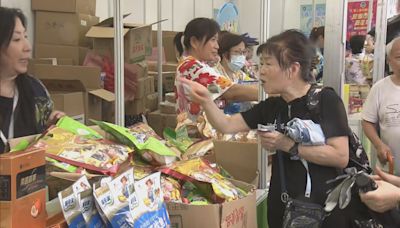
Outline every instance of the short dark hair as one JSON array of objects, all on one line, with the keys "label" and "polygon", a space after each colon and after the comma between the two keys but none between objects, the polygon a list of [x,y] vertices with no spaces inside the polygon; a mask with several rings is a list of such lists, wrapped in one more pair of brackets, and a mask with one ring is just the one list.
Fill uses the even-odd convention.
[{"label": "short dark hair", "polygon": [[228,57],[230,58],[230,57],[229,53],[231,48],[243,42],[244,44],[244,38],[240,35],[239,35],[229,32],[221,31],[222,35],[219,36],[218,42],[219,46],[218,53],[220,55],[221,59],[223,58],[223,54],[228,53]]},{"label": "short dark hair", "polygon": [[324,39],[324,28],[326,27],[322,26],[319,26],[321,27],[316,27],[312,28],[311,33],[310,31],[309,39],[313,42],[314,42],[319,38],[317,37],[322,36]]},{"label": "short dark hair", "polygon": [[174,38],[174,42],[180,56],[181,56],[184,50],[184,49],[181,42],[181,37],[184,36],[183,43],[184,47],[189,50],[191,48],[190,41],[191,37],[195,37],[199,40],[201,40],[205,38],[205,43],[210,40],[213,36],[217,34],[220,30],[218,23],[215,20],[207,18],[196,18],[192,20],[186,25],[184,32],[178,32]]},{"label": "short dark hair", "polygon": [[352,54],[357,54],[362,53],[362,49],[363,50],[366,37],[365,35],[355,35],[351,37],[349,43],[350,41],[350,45],[352,52]]},{"label": "short dark hair", "polygon": [[20,9],[3,7],[0,7],[0,50],[8,46],[12,38],[14,31],[16,23],[16,19],[19,18],[22,24],[25,28],[27,24],[25,15],[23,13]]},{"label": "short dark hair", "polygon": [[259,46],[257,50],[257,54],[259,55],[263,53],[274,56],[276,58],[281,69],[288,69],[292,63],[297,62],[300,64],[301,70],[301,75],[302,79],[306,82],[313,82],[314,78],[311,73],[311,66],[312,60],[315,55],[315,50],[309,39],[299,30],[291,29],[292,30],[287,30],[279,34],[268,39],[267,42]]}]

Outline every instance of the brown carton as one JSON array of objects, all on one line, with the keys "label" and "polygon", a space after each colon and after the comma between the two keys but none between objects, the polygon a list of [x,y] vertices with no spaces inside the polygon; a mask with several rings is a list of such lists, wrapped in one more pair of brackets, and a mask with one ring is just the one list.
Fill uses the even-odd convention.
[{"label": "brown carton", "polygon": [[75,120],[80,122],[83,123],[85,122],[85,117],[84,113],[85,108],[84,103],[84,93],[82,92],[58,92],[54,91],[50,93],[52,99],[54,103],[54,109],[62,111]]},{"label": "brown carton", "polygon": [[38,58],[30,59],[29,62],[28,70],[33,66],[31,65],[39,64],[43,64],[60,65],[73,65],[73,60],[68,58],[54,58],[51,57],[47,58]]},{"label": "brown carton", "polygon": [[244,198],[220,204],[200,205],[192,205],[176,203],[167,203],[169,216],[171,221],[171,226],[178,228],[188,227],[193,228],[215,227],[216,228],[257,228],[256,207],[256,195],[254,190],[254,186],[238,181],[233,181],[235,185],[247,191],[250,191],[249,195]]},{"label": "brown carton", "polygon": [[165,102],[160,102],[160,112],[164,114],[175,114],[177,113],[176,108],[176,107],[175,103],[167,102],[169,101],[163,101]]},{"label": "brown carton", "polygon": [[166,93],[165,96],[165,101],[172,103],[176,103],[176,94],[173,92],[169,92],[171,93]]},{"label": "brown carton", "polygon": [[[73,63],[69,65],[82,65],[87,53],[89,49],[85,47],[74,46],[58,45],[54,45],[35,43],[34,47],[35,49],[35,58],[47,58],[68,59],[72,59]],[[66,65],[64,64],[52,64],[55,65]]]},{"label": "brown carton", "polygon": [[78,66],[55,66],[51,65],[37,64],[32,67],[32,74],[41,80],[47,88],[51,91],[76,92],[84,92],[85,116],[87,125],[90,119],[102,120],[102,102],[113,102],[115,99],[115,94],[101,88],[100,69],[96,67]]},{"label": "brown carton", "polygon": [[[165,59],[161,62],[165,63],[166,62],[173,63],[177,63],[177,54],[175,50],[175,45],[173,41],[175,36],[178,33],[174,31],[162,31],[162,43]],[[153,44],[152,42],[153,48],[157,48],[157,39],[153,39]],[[153,37],[157,37],[157,31],[153,31]]]},{"label": "brown carton", "polygon": [[32,0],[32,10],[49,11],[64,12],[75,13],[79,13],[91,15],[95,15],[96,7],[96,0]]},{"label": "brown carton", "polygon": [[154,89],[154,85],[152,85],[150,84],[155,82],[152,79],[151,81],[151,77],[145,77],[143,78],[139,78],[138,81],[136,89],[135,97],[136,101],[138,99],[145,99],[145,98],[148,94],[153,93],[152,88]]},{"label": "brown carton", "polygon": [[43,44],[64,45],[78,46],[87,47],[91,47],[92,44],[91,40],[85,37],[86,32],[90,29],[90,27],[98,23],[99,19],[98,17],[84,14],[68,13],[56,12],[36,11],[35,30],[35,42]]},{"label": "brown carton", "polygon": [[47,215],[45,207],[46,198],[45,181],[45,157],[43,149],[27,152],[23,151],[19,152],[8,153],[0,155],[0,227],[45,227]]},{"label": "brown carton", "polygon": [[247,183],[258,184],[258,146],[257,142],[244,142],[228,141],[214,140],[214,152],[216,159],[217,163],[221,165],[225,169],[236,179]]},{"label": "brown carton", "polygon": [[[144,24],[124,23],[124,27],[123,31],[124,37],[124,44],[125,62],[132,63],[144,60],[146,55],[150,55],[151,53],[152,36],[151,31],[151,26],[156,23],[150,24]],[[113,18],[109,18],[92,27],[86,34],[87,37],[93,38],[93,49],[100,54],[109,55],[113,56],[114,46],[113,38],[114,38]]]},{"label": "brown carton", "polygon": [[[175,72],[163,72],[162,74],[162,78],[163,92],[172,92],[174,91],[175,83]],[[157,87],[158,79],[158,74],[157,72],[149,71],[148,74],[149,76],[153,76],[155,80],[154,79],[155,88],[159,88]]]},{"label": "brown carton", "polygon": [[136,115],[141,114],[146,112],[145,98],[142,99],[130,101],[126,101],[125,104],[125,114],[128,115]]},{"label": "brown carton", "polygon": [[[167,62],[162,64],[162,71],[165,72],[176,72],[178,65],[178,63],[171,62],[173,63]],[[151,71],[158,72],[157,63],[158,62],[151,61],[147,61],[148,66],[148,70]]]},{"label": "brown carton", "polygon": [[146,103],[145,101],[146,109],[147,109],[151,112],[157,110],[158,106],[158,93],[151,93],[146,96]]}]

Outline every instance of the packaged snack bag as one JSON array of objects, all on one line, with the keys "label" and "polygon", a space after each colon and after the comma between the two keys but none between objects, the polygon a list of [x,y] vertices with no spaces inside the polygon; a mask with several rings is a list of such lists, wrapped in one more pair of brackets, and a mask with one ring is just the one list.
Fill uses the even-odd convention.
[{"label": "packaged snack bag", "polygon": [[206,140],[201,140],[194,143],[186,150],[185,154],[183,154],[182,158],[185,160],[191,159],[204,156],[205,155],[214,148],[213,140],[211,139],[204,139]]},{"label": "packaged snack bag", "polygon": [[184,199],[184,203],[195,205],[206,205],[211,204],[203,194],[201,190],[196,187],[193,183],[187,181],[187,182],[184,183],[182,187],[182,192]]},{"label": "packaged snack bag", "polygon": [[160,183],[160,172],[156,172],[136,182],[135,183],[135,187],[137,198],[139,202],[139,206],[133,210],[133,214],[135,217],[134,227],[170,227],[170,222],[166,207],[166,206],[163,200],[163,196]]},{"label": "packaged snack bag", "polygon": [[113,227],[110,222],[111,220],[110,218],[113,213],[112,211],[112,207],[114,203],[114,197],[113,197],[108,184],[104,184],[106,185],[101,185],[100,187],[96,186],[94,188],[94,193],[93,195],[95,199],[96,205],[101,216],[103,221],[107,224],[107,227]]},{"label": "packaged snack bag", "polygon": [[[110,222],[105,214],[102,209],[99,203],[101,203],[100,202],[97,197],[98,193],[99,195],[105,188],[104,189],[101,187],[106,186],[108,187],[109,186],[105,183],[112,180],[111,179],[111,178],[102,178],[101,180],[93,184],[93,191],[94,205],[96,208],[100,216],[103,223],[107,228],[112,228],[112,226]],[[101,183],[102,181],[103,183],[103,184]],[[100,189],[101,188],[103,189]],[[97,191],[97,194],[96,193]]]},{"label": "packaged snack bag", "polygon": [[163,173],[167,174],[179,179],[189,181],[193,183],[205,193],[208,192],[207,187],[198,183],[199,182],[208,183],[206,184],[211,185],[212,189],[215,194],[210,196],[210,200],[215,203],[221,203],[225,201],[229,201],[244,197],[246,194],[244,191],[234,185],[228,180],[226,179],[214,169],[206,162],[199,158],[189,160],[177,162],[173,164],[167,168],[162,169]]},{"label": "packaged snack bag", "polygon": [[75,134],[76,135],[80,135],[84,136],[88,138],[97,139],[101,139],[103,138],[99,133],[83,124],[67,116],[64,116],[58,120],[56,126]]},{"label": "packaged snack bag", "polygon": [[101,218],[96,208],[94,202],[93,191],[91,188],[78,193],[78,198],[80,206],[81,211],[83,215],[86,225],[87,228],[101,228],[105,227]]},{"label": "packaged snack bag", "polygon": [[180,152],[185,153],[189,147],[193,144],[193,142],[189,137],[186,128],[181,128],[176,131],[170,128],[165,128],[163,132],[164,137],[167,141],[169,143],[174,146],[180,150]]},{"label": "packaged snack bag", "polygon": [[75,193],[74,192],[72,186],[70,186],[70,187],[58,193],[58,198],[59,198],[64,217],[69,227],[85,228],[86,224],[83,216],[80,210],[79,203]]},{"label": "packaged snack bag", "polygon": [[118,171],[119,165],[128,159],[128,153],[132,151],[129,147],[122,145],[116,144],[105,139],[90,139],[80,135],[76,135],[68,131],[58,127],[54,127],[47,130],[37,142],[31,148],[44,148],[46,151],[46,156],[72,165],[77,166],[99,172],[104,174],[113,175]]},{"label": "packaged snack bag", "polygon": [[136,198],[134,190],[134,186],[133,169],[131,168],[123,173],[116,177],[110,182],[108,184],[111,194],[114,203],[110,206],[110,210],[113,213],[106,213],[107,216],[111,223],[114,228],[125,227],[133,227],[133,222],[134,222],[132,213],[130,203],[135,204]]},{"label": "packaged snack bag", "polygon": [[181,186],[178,181],[170,177],[162,176],[161,179],[161,186],[163,194],[164,201],[167,202],[182,202],[181,195],[180,190],[181,192]]},{"label": "packaged snack bag", "polygon": [[138,149],[138,151],[145,160],[152,164],[157,166],[162,165],[169,164],[173,162],[177,159],[177,154],[172,150],[166,146],[154,132],[151,128],[146,125],[142,123],[139,125],[135,125],[128,129],[120,126],[105,122],[97,121],[92,121],[101,127],[105,131],[111,134],[122,143]]}]

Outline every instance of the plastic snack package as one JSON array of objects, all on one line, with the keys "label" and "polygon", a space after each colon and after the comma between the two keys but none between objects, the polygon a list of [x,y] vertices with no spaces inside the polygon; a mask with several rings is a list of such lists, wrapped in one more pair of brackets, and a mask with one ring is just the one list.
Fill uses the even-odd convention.
[{"label": "plastic snack package", "polygon": [[83,124],[67,116],[64,116],[58,120],[56,126],[75,134],[75,135],[79,135],[94,139],[101,139],[103,138],[99,133]]},{"label": "plastic snack package", "polygon": [[135,201],[136,196],[134,190],[134,184],[133,169],[131,168],[113,179],[112,181],[108,182],[109,190],[110,190],[113,203],[110,207],[110,212],[106,214],[111,223],[113,228],[122,227],[133,227],[133,214],[132,214],[130,202]]},{"label": "plastic snack package", "polygon": [[170,144],[174,146],[180,150],[180,152],[185,153],[189,147],[193,144],[193,142],[189,137],[186,128],[181,128],[176,131],[170,128],[165,128],[163,132],[164,137]]},{"label": "plastic snack package", "polygon": [[105,122],[97,121],[93,121],[98,125],[104,130],[112,135],[116,138],[122,143],[129,146],[137,148],[142,157],[148,162],[156,166],[162,165],[169,164],[177,160],[177,154],[171,149],[166,146],[165,143],[156,138],[153,133],[147,131],[143,131],[143,127],[137,128],[132,127],[129,129],[120,126]]},{"label": "plastic snack package", "polygon": [[207,192],[207,190],[203,190],[205,186],[196,185],[197,181],[210,184],[215,195],[211,195],[210,200],[215,203],[221,203],[225,201],[230,201],[235,199],[242,198],[247,195],[244,191],[237,187],[232,184],[229,180],[225,178],[214,169],[206,162],[200,158],[196,158],[190,160],[177,162],[173,164],[167,168],[162,169],[162,172],[169,175],[182,180],[190,181],[200,188],[203,192]]},{"label": "plastic snack package", "polygon": [[198,157],[201,157],[205,155],[214,148],[213,140],[211,139],[204,139],[206,140],[201,140],[194,143],[190,146],[182,156],[183,159],[186,160]]},{"label": "plastic snack package", "polygon": [[111,224],[111,218],[110,220],[111,215],[113,215],[112,207],[114,203],[114,197],[113,197],[108,184],[104,184],[106,185],[100,185],[100,187],[96,186],[94,186],[93,195],[95,199],[96,205],[97,208],[98,206],[98,210],[102,219],[107,225],[107,227],[113,227]]},{"label": "plastic snack package", "polygon": [[[107,228],[111,228],[112,226],[110,222],[105,214],[102,209],[100,205],[100,200],[99,202],[97,196],[98,193],[100,196],[107,187],[108,189],[108,185],[105,183],[109,183],[107,182],[111,181],[111,178],[105,177],[107,178],[103,178],[99,181],[93,184],[93,191],[94,205],[96,208],[102,220],[103,224],[107,224],[105,225]],[[107,195],[106,193],[105,195]],[[96,193],[97,191],[97,194]]]},{"label": "plastic snack package", "polygon": [[182,187],[182,192],[184,200],[184,203],[188,204],[197,205],[206,205],[211,204],[211,202],[207,200],[207,198],[203,195],[202,191],[197,188],[194,184],[188,181],[184,183]]},{"label": "plastic snack package", "polygon": [[80,228],[86,228],[86,224],[83,215],[82,215],[77,197],[73,190],[72,186],[71,186],[66,189],[58,193],[58,198],[59,198],[64,217],[69,227]]},{"label": "plastic snack package", "polygon": [[178,181],[170,177],[162,176],[161,177],[161,186],[163,194],[164,201],[167,202],[176,202],[180,203],[182,202],[181,195],[181,186]]},{"label": "plastic snack package", "polygon": [[89,139],[84,136],[80,136],[58,127],[54,127],[49,129],[48,129],[32,147],[33,148],[44,148],[46,151],[46,156],[72,165],[88,169],[105,174],[111,175],[117,172],[120,164],[124,162],[128,157],[128,153],[132,151],[129,147],[122,145],[116,144],[108,140],[104,139],[97,140]]},{"label": "plastic snack package", "polygon": [[78,194],[78,198],[80,206],[81,211],[83,215],[86,225],[87,228],[100,228],[105,227],[101,218],[96,208],[94,202],[93,191],[91,188],[81,192]]},{"label": "plastic snack package", "polygon": [[135,183],[135,187],[137,198],[139,202],[139,206],[132,211],[135,217],[134,227],[158,227],[162,228],[166,227],[170,227],[170,222],[166,206],[163,199],[163,193],[161,189],[161,185],[160,180],[161,172],[156,172],[136,182]]}]

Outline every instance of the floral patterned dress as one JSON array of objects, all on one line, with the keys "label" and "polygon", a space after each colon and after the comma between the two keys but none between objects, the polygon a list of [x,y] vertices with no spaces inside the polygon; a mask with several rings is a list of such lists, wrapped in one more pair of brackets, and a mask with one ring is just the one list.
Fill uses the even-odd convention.
[{"label": "floral patterned dress", "polygon": [[[195,81],[199,83],[208,89],[211,94],[213,100],[217,100],[222,94],[228,90],[231,85],[232,87],[232,81],[220,74],[214,69],[205,63],[198,60],[191,56],[185,56],[181,61],[177,69],[176,76],[175,84],[176,88],[177,104],[177,110],[180,115],[184,114],[183,119],[192,121],[192,122],[196,123],[198,118],[203,115],[203,110],[199,104],[190,101],[187,96],[185,96],[183,89],[178,80],[179,77],[184,77],[187,79]],[[178,126],[180,121],[178,116]]]}]

